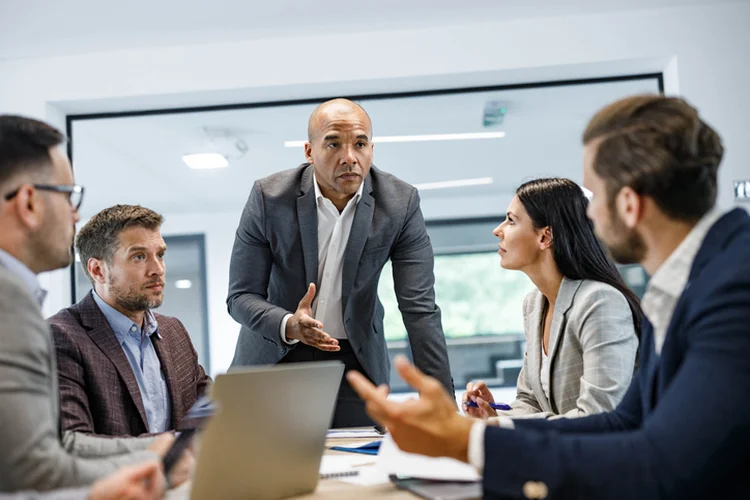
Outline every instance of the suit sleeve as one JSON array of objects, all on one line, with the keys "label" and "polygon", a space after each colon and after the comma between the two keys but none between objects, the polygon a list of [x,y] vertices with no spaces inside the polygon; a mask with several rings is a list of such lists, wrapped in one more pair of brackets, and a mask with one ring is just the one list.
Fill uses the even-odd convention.
[{"label": "suit sleeve", "polygon": [[86,380],[82,361],[79,349],[74,339],[53,321],[49,321],[56,352],[57,360],[60,397],[60,418],[62,431],[67,431],[94,434],[95,430],[86,389]]},{"label": "suit sleeve", "polygon": [[0,493],[0,500],[84,500],[88,499],[89,493],[89,488],[78,488],[76,489],[72,489],[56,490],[44,493],[32,491],[28,491],[13,493]]},{"label": "suit sleeve", "polygon": [[261,186],[257,181],[252,189],[242,214],[236,234],[231,256],[229,276],[229,289],[227,303],[229,313],[234,320],[252,331],[260,334],[267,340],[276,345],[280,344],[279,329],[282,321],[288,311],[267,302],[267,293],[273,261],[270,245],[265,233],[265,211]]},{"label": "suit sleeve", "polygon": [[434,259],[431,245],[419,204],[419,197],[415,188],[410,198],[405,223],[395,242],[391,257],[395,290],[400,311],[407,331],[415,365],[425,373],[438,379],[450,394],[455,394],[451,376],[446,343],[442,328],[440,308],[435,304],[434,283]]},{"label": "suit sleeve", "polygon": [[[520,427],[513,431],[488,426],[485,435],[485,458],[484,491],[487,496],[518,496],[524,481],[542,481],[547,484],[550,498],[712,498],[711,493],[722,489],[726,481],[746,470],[748,455],[744,444],[750,442],[750,362],[750,336],[747,329],[750,319],[750,272],[733,270],[737,278],[709,293],[702,293],[700,306],[686,323],[678,341],[689,343],[681,366],[660,398],[658,405],[639,427],[623,432],[558,433],[539,424]],[[579,423],[580,428],[591,428],[594,422],[604,430],[603,422],[615,422],[604,415],[568,421]],[[632,404],[632,388],[622,404]]]},{"label": "suit sleeve", "polygon": [[54,373],[52,358],[54,354],[50,334],[37,305],[29,295],[19,287],[6,280],[0,286],[0,373],[0,441],[2,445],[0,456],[0,484],[4,489],[16,491],[29,489],[43,491],[51,489],[86,485],[116,470],[121,463],[136,461],[145,456],[127,455],[111,459],[87,460],[70,455],[62,448],[58,434],[58,423],[52,402],[56,397],[52,394]]}]

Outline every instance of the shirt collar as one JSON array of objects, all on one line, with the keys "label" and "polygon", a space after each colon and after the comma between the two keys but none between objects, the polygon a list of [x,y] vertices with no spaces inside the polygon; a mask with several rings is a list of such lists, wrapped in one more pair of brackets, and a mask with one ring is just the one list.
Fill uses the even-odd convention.
[{"label": "shirt collar", "polygon": [[693,262],[707,234],[716,221],[725,213],[719,209],[715,207],[702,217],[685,238],[657,270],[649,281],[648,289],[657,289],[675,298],[679,297],[683,292],[689,277]]},{"label": "shirt collar", "polygon": [[0,249],[0,264],[7,268],[13,274],[20,278],[29,291],[41,307],[48,292],[42,288],[38,280],[38,276],[24,264],[16,258],[4,250]]},{"label": "shirt collar", "polygon": [[[105,302],[96,292],[92,290],[93,299],[104,315],[120,343],[124,342],[126,337],[131,331],[142,335],[141,327],[126,316]],[[145,328],[143,333],[150,337],[155,333],[158,338],[162,338],[157,329],[158,325],[152,310],[147,310],[144,317]],[[132,330],[133,326],[137,329]]]},{"label": "shirt collar", "polygon": [[[313,170],[313,182],[315,193],[316,201],[320,202],[324,197],[317,182],[316,176]],[[364,178],[354,196],[354,203],[357,205],[362,195],[365,182]]]}]

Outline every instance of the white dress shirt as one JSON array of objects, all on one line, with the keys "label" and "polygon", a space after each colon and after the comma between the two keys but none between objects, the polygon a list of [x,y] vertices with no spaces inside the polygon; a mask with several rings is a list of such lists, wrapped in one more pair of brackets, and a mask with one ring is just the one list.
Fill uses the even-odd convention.
[{"label": "white dress shirt", "polygon": [[[652,325],[656,354],[660,354],[677,301],[685,289],[693,262],[709,230],[724,212],[715,207],[702,217],[685,238],[658,269],[654,274],[648,284],[641,303],[644,314]],[[485,463],[484,435],[487,423],[478,420],[471,428],[468,447],[469,462],[481,473]],[[513,421],[507,417],[499,417],[496,422],[502,428],[514,429]]]},{"label": "white dress shirt", "polygon": [[[316,200],[318,227],[318,277],[316,291],[317,295],[312,304],[313,317],[323,324],[323,330],[333,338],[346,339],[347,335],[343,322],[342,299],[342,285],[344,256],[357,206],[363,192],[364,180],[360,185],[359,189],[340,213],[331,200],[324,197],[321,192],[314,173],[313,182]],[[288,340],[286,336],[286,323],[293,314],[287,314],[281,322],[280,331],[281,340],[288,344],[296,344],[298,340]]]}]

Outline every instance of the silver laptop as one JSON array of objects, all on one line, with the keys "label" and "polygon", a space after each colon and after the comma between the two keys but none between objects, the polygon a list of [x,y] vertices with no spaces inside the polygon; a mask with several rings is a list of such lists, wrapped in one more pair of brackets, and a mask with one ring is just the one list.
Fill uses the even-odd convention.
[{"label": "silver laptop", "polygon": [[191,495],[191,499],[246,499],[271,500],[309,493],[315,489],[319,476],[319,467],[324,448],[327,430],[331,424],[334,407],[344,368],[341,362],[312,362],[240,369],[217,377],[212,390],[212,397],[217,403],[217,412],[201,435]]}]

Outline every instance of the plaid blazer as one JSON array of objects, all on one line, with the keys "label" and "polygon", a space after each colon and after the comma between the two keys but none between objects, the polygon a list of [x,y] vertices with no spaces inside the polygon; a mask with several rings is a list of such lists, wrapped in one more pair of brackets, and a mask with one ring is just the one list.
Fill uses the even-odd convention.
[{"label": "plaid blazer", "polygon": [[564,278],[560,286],[553,313],[548,350],[550,368],[548,382],[549,398],[542,388],[541,372],[542,324],[545,299],[541,292],[534,290],[525,298],[523,307],[526,348],[523,365],[517,384],[517,398],[511,405],[511,410],[498,412],[498,415],[519,418],[577,417],[613,410],[622,399],[630,383],[635,370],[638,345],[632,313],[623,294],[610,285],[591,280],[571,280]]},{"label": "plaid blazer", "polygon": [[[148,433],[148,425],[140,390],[134,374],[125,354],[107,320],[90,293],[78,303],[57,313],[48,319],[53,335],[57,355],[60,392],[61,422],[62,430],[110,436],[137,436]],[[164,374],[171,402],[171,429],[179,429],[187,412],[199,396],[207,390],[211,380],[200,365],[188,333],[181,322],[176,318],[155,314],[161,339],[155,335],[151,337]]]}]

